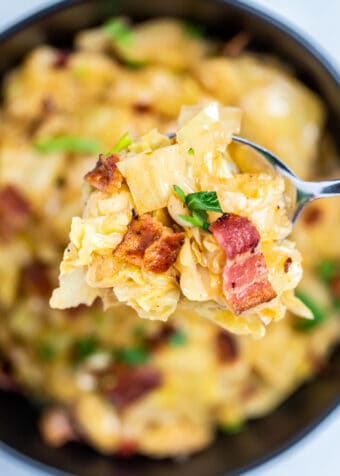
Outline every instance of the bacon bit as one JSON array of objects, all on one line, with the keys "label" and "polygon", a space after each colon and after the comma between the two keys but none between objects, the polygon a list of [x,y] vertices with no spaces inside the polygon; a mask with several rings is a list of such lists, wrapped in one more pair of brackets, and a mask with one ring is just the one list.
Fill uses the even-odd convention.
[{"label": "bacon bit", "polygon": [[137,453],[138,445],[136,441],[131,439],[126,439],[121,442],[117,450],[117,455],[123,457],[129,457]]},{"label": "bacon bit", "polygon": [[166,343],[169,339],[176,331],[176,327],[171,324],[165,323],[160,328],[158,332],[152,336],[148,338],[147,342],[152,351],[156,351]]},{"label": "bacon bit", "polygon": [[142,267],[144,255],[147,248],[161,237],[162,231],[162,224],[148,214],[140,216],[134,214],[128,226],[128,229],[123,239],[112,253],[117,257],[127,262]]},{"label": "bacon bit", "polygon": [[262,303],[272,300],[277,295],[268,279],[268,273],[266,263],[260,247],[260,235],[255,227],[248,218],[233,214],[225,214],[209,226],[209,229],[214,235],[218,242],[226,252],[227,258],[223,274],[223,286],[224,292],[234,312],[237,315]]},{"label": "bacon bit", "polygon": [[38,260],[32,262],[25,267],[22,272],[22,278],[23,288],[25,292],[29,295],[44,297],[50,296],[53,289],[53,285],[48,274],[48,268],[45,264]]},{"label": "bacon bit", "polygon": [[310,225],[314,226],[315,224],[319,223],[322,218],[322,210],[316,205],[310,205],[305,211],[303,215],[302,216],[303,220],[306,225]]},{"label": "bacon bit", "polygon": [[76,433],[69,416],[64,409],[56,407],[48,409],[44,412],[41,418],[39,425],[41,433],[45,441],[50,445],[54,447],[58,447],[70,441],[78,440]]},{"label": "bacon bit", "polygon": [[113,389],[108,392],[108,395],[110,399],[120,411],[130,404],[136,401],[153,390],[161,386],[163,379],[161,373],[153,367],[141,366],[124,369],[118,376],[117,381]]},{"label": "bacon bit", "polygon": [[104,192],[113,193],[121,187],[123,181],[123,177],[116,165],[119,160],[119,155],[113,154],[107,157],[101,153],[94,169],[89,172],[85,175],[84,180],[94,187]]},{"label": "bacon bit", "polygon": [[156,273],[166,272],[176,260],[181,247],[183,245],[185,236],[184,233],[171,233],[163,236],[147,248],[144,257],[144,266],[146,270]]},{"label": "bacon bit", "polygon": [[216,337],[217,353],[220,362],[225,363],[231,363],[236,361],[239,355],[239,350],[236,339],[229,333],[224,330],[222,330],[217,333]]},{"label": "bacon bit", "polygon": [[71,54],[70,51],[66,50],[60,50],[57,52],[52,65],[54,69],[62,69],[68,66]]},{"label": "bacon bit", "polygon": [[340,275],[339,275],[335,277],[334,277],[331,282],[330,284],[332,296],[336,298],[340,298]]},{"label": "bacon bit", "polygon": [[229,40],[225,43],[222,53],[226,56],[234,58],[239,56],[247,46],[249,44],[250,40],[250,35],[243,31],[235,35]]},{"label": "bacon bit", "polygon": [[54,112],[56,108],[56,105],[54,100],[53,97],[49,96],[47,96],[43,98],[41,104],[42,112],[46,114],[50,114]]},{"label": "bacon bit", "polygon": [[135,112],[143,114],[151,112],[152,108],[151,104],[139,102],[134,104],[133,105],[132,107]]},{"label": "bacon bit", "polygon": [[289,257],[285,260],[284,265],[284,272],[287,273],[288,273],[289,270],[291,266],[292,262],[292,259],[293,258]]},{"label": "bacon bit", "polygon": [[7,241],[14,237],[18,233],[24,229],[28,224],[31,212],[29,204],[27,201],[15,187],[11,185],[7,185],[0,188],[0,240]]}]

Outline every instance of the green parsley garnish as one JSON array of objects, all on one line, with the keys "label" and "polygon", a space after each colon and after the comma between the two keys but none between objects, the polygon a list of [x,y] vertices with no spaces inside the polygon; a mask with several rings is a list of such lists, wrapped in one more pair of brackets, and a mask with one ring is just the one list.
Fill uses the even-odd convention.
[{"label": "green parsley garnish", "polygon": [[80,338],[74,342],[73,347],[73,355],[74,361],[78,363],[82,362],[92,355],[96,352],[98,348],[98,344],[96,340],[92,337],[82,337],[84,338]]},{"label": "green parsley garnish", "polygon": [[48,342],[41,342],[38,347],[38,353],[41,359],[47,362],[51,362],[56,356],[57,353],[56,350],[52,344]]},{"label": "green parsley garnish", "polygon": [[183,23],[183,27],[186,34],[191,37],[194,38],[202,38],[204,35],[204,31],[202,27],[189,21],[184,21]]},{"label": "green parsley garnish", "polygon": [[191,146],[188,150],[188,154],[193,155],[195,154],[195,152],[193,148]]},{"label": "green parsley garnish", "polygon": [[108,36],[118,44],[122,46],[130,46],[132,42],[132,32],[128,25],[127,21],[121,18],[113,18],[105,23],[103,26],[103,29]]},{"label": "green parsley garnish", "polygon": [[174,347],[179,347],[185,345],[187,342],[187,336],[184,331],[180,330],[176,330],[173,334],[172,333],[168,339],[169,346],[170,345]]},{"label": "green parsley garnish", "polygon": [[200,227],[207,231],[209,229],[208,216],[207,211],[211,211],[223,213],[223,211],[220,206],[216,192],[212,191],[212,192],[205,191],[192,193],[185,195],[185,193],[178,185],[174,185],[173,188],[176,193],[183,203],[185,203],[191,212],[192,214],[191,216],[187,215],[180,215],[180,218],[186,221],[194,226]]},{"label": "green parsley garnish", "polygon": [[118,140],[111,151],[107,153],[107,155],[111,155],[112,153],[116,153],[120,152],[128,147],[133,141],[130,137],[128,132],[127,132],[123,134]]},{"label": "green parsley garnish", "polygon": [[308,331],[313,329],[317,327],[322,324],[325,320],[327,316],[325,311],[321,308],[319,306],[310,295],[302,291],[298,290],[295,293],[298,298],[310,309],[313,315],[314,319],[312,320],[304,319],[302,318],[297,320],[295,324],[295,328],[300,331]]},{"label": "green parsley garnish", "polygon": [[321,280],[327,283],[328,283],[338,275],[340,274],[340,265],[336,261],[329,259],[325,259],[319,263],[316,269],[318,275]]},{"label": "green parsley garnish", "polygon": [[115,352],[115,355],[117,359],[118,360],[129,365],[139,365],[145,363],[149,360],[149,353],[144,349],[136,347],[131,347],[129,348],[122,348]]},{"label": "green parsley garnish", "polygon": [[67,152],[72,153],[96,153],[100,152],[101,148],[101,144],[96,140],[91,138],[85,138],[73,136],[56,136],[58,137],[53,137],[41,139],[35,142],[34,146],[37,151],[41,153]]},{"label": "green parsley garnish", "polygon": [[230,435],[234,435],[238,434],[244,429],[245,425],[244,421],[237,421],[239,422],[229,423],[223,424],[219,427],[222,432]]}]

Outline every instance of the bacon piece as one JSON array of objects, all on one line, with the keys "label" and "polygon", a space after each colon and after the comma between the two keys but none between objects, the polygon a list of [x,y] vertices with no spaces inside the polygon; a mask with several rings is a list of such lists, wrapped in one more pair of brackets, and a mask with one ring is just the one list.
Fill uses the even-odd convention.
[{"label": "bacon piece", "polygon": [[170,338],[174,335],[176,331],[176,327],[174,325],[167,323],[163,323],[159,329],[155,334],[151,336],[147,339],[147,343],[151,350],[151,351],[155,351],[159,350],[162,346],[168,342]]},{"label": "bacon piece", "polygon": [[62,69],[68,66],[71,55],[70,51],[66,50],[60,50],[56,53],[52,66],[56,69]]},{"label": "bacon piece", "polygon": [[161,237],[162,231],[162,224],[148,214],[145,214],[141,216],[135,214],[128,226],[128,229],[123,239],[112,253],[117,257],[127,262],[142,267],[144,255],[147,248]]},{"label": "bacon piece", "polygon": [[221,330],[217,333],[216,338],[217,353],[219,360],[223,363],[231,363],[238,359],[239,351],[236,339],[231,335],[231,334],[224,330]]},{"label": "bacon piece", "polygon": [[11,185],[7,185],[0,188],[0,240],[7,241],[14,237],[18,233],[22,231],[28,224],[31,212],[29,204],[27,201],[15,187]]},{"label": "bacon piece", "polygon": [[305,224],[309,226],[313,226],[319,223],[322,219],[322,210],[316,204],[312,204],[306,209],[302,216],[302,218]]},{"label": "bacon piece", "polygon": [[50,296],[53,289],[53,285],[48,274],[48,268],[45,264],[38,260],[32,262],[25,267],[22,272],[22,281],[25,292],[29,295],[44,297]]},{"label": "bacon piece", "polygon": [[234,58],[239,56],[247,46],[250,41],[250,36],[247,32],[241,31],[225,43],[223,50],[223,54],[226,56]]},{"label": "bacon piece", "polygon": [[287,273],[288,273],[289,270],[292,264],[292,259],[293,258],[289,257],[285,260],[284,265],[284,272]]},{"label": "bacon piece", "polygon": [[45,441],[50,445],[54,447],[58,447],[70,441],[78,440],[74,427],[69,416],[63,408],[56,407],[54,408],[50,408],[45,411],[42,416],[39,425],[41,433]]},{"label": "bacon piece", "polygon": [[163,235],[160,239],[156,241],[147,248],[144,257],[144,267],[149,271],[156,273],[161,273],[167,271],[176,260],[180,249],[184,242],[185,237],[184,233],[172,233]]},{"label": "bacon piece", "polygon": [[223,274],[223,289],[230,306],[237,315],[262,303],[272,300],[276,295],[268,278],[268,273],[264,257],[261,251],[260,244],[260,236],[256,228],[248,218],[233,214],[225,214],[209,226],[209,229],[214,235],[218,242],[226,252],[227,259]]},{"label": "bacon piece", "polygon": [[107,157],[101,153],[94,169],[87,173],[84,178],[88,183],[96,188],[101,191],[111,193],[115,191],[121,187],[123,181],[123,177],[116,165],[119,160],[119,156],[113,154]]},{"label": "bacon piece", "polygon": [[330,284],[331,290],[332,296],[338,299],[340,298],[340,275],[337,275],[332,279]]},{"label": "bacon piece", "polygon": [[120,444],[118,448],[116,453],[120,456],[123,457],[128,457],[132,456],[137,453],[138,446],[138,442],[132,439],[124,439]]},{"label": "bacon piece", "polygon": [[139,366],[137,367],[125,368],[118,376],[116,384],[113,389],[109,391],[108,395],[110,399],[119,410],[123,409],[130,404],[136,401],[153,390],[161,386],[163,379],[161,373],[156,368],[145,366]]}]

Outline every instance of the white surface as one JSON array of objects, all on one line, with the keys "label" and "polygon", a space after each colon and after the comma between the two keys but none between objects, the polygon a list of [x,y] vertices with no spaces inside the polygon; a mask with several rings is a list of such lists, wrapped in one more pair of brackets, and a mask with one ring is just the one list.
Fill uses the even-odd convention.
[{"label": "white surface", "polygon": [[[339,438],[340,434],[340,408],[325,420],[317,430],[291,449],[260,468],[247,473],[247,476],[321,476],[336,476],[340,474]],[[244,1],[243,3],[261,4],[297,28],[320,46],[323,50],[340,70],[340,0],[258,0],[254,2]],[[0,28],[23,16],[28,12],[51,2],[43,0],[0,0]],[[0,453],[0,476],[40,476],[44,473],[30,469],[7,456]]]}]

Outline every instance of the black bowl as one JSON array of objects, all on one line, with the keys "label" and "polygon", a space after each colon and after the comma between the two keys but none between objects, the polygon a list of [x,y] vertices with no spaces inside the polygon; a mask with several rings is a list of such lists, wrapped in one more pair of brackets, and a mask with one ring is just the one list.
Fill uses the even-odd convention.
[{"label": "black bowl", "polygon": [[[211,447],[183,462],[177,463],[170,460],[154,461],[140,457],[128,460],[102,456],[87,447],[72,444],[60,449],[51,449],[42,442],[37,429],[38,410],[22,397],[12,394],[0,393],[0,436],[3,448],[17,458],[51,472],[61,474],[57,469],[83,476],[172,476],[173,472],[178,476],[217,476],[238,474],[273,457],[300,439],[319,424],[340,402],[340,352],[337,352],[325,372],[313,381],[305,385],[273,413],[261,420],[250,422],[244,432],[236,436],[220,436]],[[252,47],[261,51],[273,52],[293,67],[298,77],[320,94],[328,108],[330,129],[340,145],[340,77],[329,63],[309,44],[292,30],[260,11],[232,0],[121,0],[66,0],[41,11],[0,34],[0,69],[2,73],[19,61],[22,56],[39,43],[46,42],[59,46],[68,46],[76,30],[96,24],[111,15],[126,14],[137,20],[163,15],[184,17],[204,25],[208,33],[227,38],[241,29],[251,32],[253,37]]]}]

